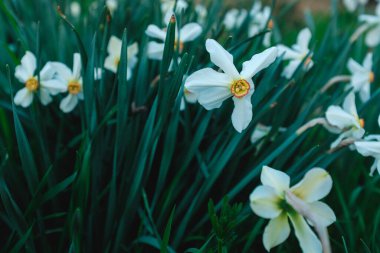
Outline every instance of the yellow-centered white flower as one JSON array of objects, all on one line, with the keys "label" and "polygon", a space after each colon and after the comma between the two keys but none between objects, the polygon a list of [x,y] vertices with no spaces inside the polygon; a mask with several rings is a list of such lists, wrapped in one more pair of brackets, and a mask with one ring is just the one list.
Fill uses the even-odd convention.
[{"label": "yellow-centered white flower", "polygon": [[83,80],[81,76],[81,71],[82,67],[81,58],[79,53],[74,53],[73,68],[72,70],[64,64],[59,62],[52,62],[51,64],[55,69],[57,73],[57,78],[61,83],[61,84],[65,86],[68,93],[66,97],[62,99],[60,104],[60,108],[63,112],[68,113],[72,111],[77,105],[79,101],[84,99],[83,92]]},{"label": "yellow-centered white flower", "polygon": [[223,23],[228,30],[232,30],[240,27],[243,23],[247,17],[248,13],[247,10],[243,9],[230,9],[225,15],[223,21]]},{"label": "yellow-centered white flower", "polygon": [[343,0],[344,5],[347,9],[350,12],[354,12],[360,5],[364,5],[367,4],[368,0]]},{"label": "yellow-centered white flower", "polygon": [[[154,41],[148,42],[148,51],[147,53],[149,58],[155,60],[162,60],[163,56],[164,48],[164,44],[166,37],[166,29],[161,29],[157,26],[152,24],[148,26],[145,32],[149,37],[163,41],[160,43]],[[195,40],[202,32],[202,28],[199,24],[195,23],[190,23],[185,25],[181,28],[179,33],[176,28],[174,48],[181,53],[184,47],[185,43]]]},{"label": "yellow-centered white flower", "polygon": [[[122,45],[122,41],[118,38],[115,36],[111,36],[107,48],[108,55],[105,60],[104,67],[106,69],[114,73],[116,73],[117,72],[120,61]],[[132,76],[132,71],[136,64],[137,64],[138,45],[136,42],[127,47],[127,80],[129,80]]]},{"label": "yellow-centered white flower", "polygon": [[345,138],[361,139],[365,132],[364,127],[364,120],[359,118],[356,107],[355,100],[355,95],[351,91],[344,100],[343,107],[332,105],[334,106],[329,106],[326,112],[326,117],[327,121],[333,128],[326,128],[331,132],[340,134],[336,141],[331,144],[331,148],[337,147]]},{"label": "yellow-centered white flower", "polygon": [[18,65],[15,70],[15,77],[22,83],[26,86],[17,92],[14,98],[14,103],[23,107],[28,107],[32,102],[35,94],[39,93],[39,97],[42,104],[45,105],[49,104],[52,100],[51,95],[55,95],[61,92],[65,92],[65,86],[62,86],[61,83],[53,79],[55,73],[54,69],[49,62],[43,67],[39,74],[40,80],[38,80],[38,76],[35,72],[37,68],[37,63],[36,58],[33,53],[27,51],[25,55],[21,58],[21,65]]},{"label": "yellow-centered white flower", "polygon": [[380,31],[380,3],[378,3],[376,10],[375,15],[370,15],[364,14],[359,16],[359,20],[364,22],[368,27],[368,30],[366,34],[365,41],[367,46],[370,47],[375,47],[380,44],[380,35],[379,37]]},{"label": "yellow-centered white flower", "polygon": [[[279,56],[283,55],[283,60],[290,60],[289,64],[285,68],[283,72],[283,76],[287,78],[291,78],[301,63],[304,62],[303,70],[308,71],[313,65],[312,56],[310,55],[310,51],[308,47],[312,36],[311,31],[307,28],[303,28],[299,33],[297,39],[297,43],[290,48],[286,46],[282,45],[277,45]],[[307,59],[304,58],[307,57]]]},{"label": "yellow-centered white flower", "polygon": [[373,55],[370,51],[366,56],[363,62],[363,65],[361,65],[357,62],[351,58],[349,59],[347,67],[351,73],[351,81],[350,83],[353,88],[353,92],[359,92],[360,99],[364,102],[368,101],[370,98],[370,84],[373,83],[375,78],[374,73],[372,70],[372,61]]},{"label": "yellow-centered white flower", "polygon": [[[271,8],[269,6],[265,6],[263,9],[260,1],[256,1],[253,6],[250,12],[251,20],[249,25],[248,34],[249,37],[256,35],[265,29],[267,29],[271,30],[273,27],[273,20],[270,19],[271,12]],[[270,45],[271,32],[267,32],[264,36],[263,45],[267,47]]]},{"label": "yellow-centered white flower", "polygon": [[[364,138],[364,140],[358,141],[357,140],[354,144],[355,146],[357,151],[362,155],[366,157],[370,156],[374,158],[376,159],[370,169],[370,174],[372,177],[376,169],[380,175],[380,135],[370,135]],[[380,117],[379,115],[378,121],[379,127],[380,125]]]},{"label": "yellow-centered white flower", "polygon": [[288,190],[302,201],[304,205],[308,207],[308,211],[316,218],[319,224],[310,224],[313,226],[327,227],[337,220],[332,209],[324,203],[319,201],[329,193],[332,187],[332,179],[326,170],[319,168],[314,168],[307,172],[302,180],[297,184],[290,188],[290,177],[285,173],[266,166],[264,166],[261,173],[261,181],[262,185],[256,187],[250,196],[250,205],[254,213],[259,216],[270,220],[264,231],[263,238],[263,243],[266,250],[269,251],[274,247],[282,243],[289,237],[290,231],[289,218],[293,226],[301,248],[304,253],[322,253],[322,247],[321,243],[306,221],[304,217],[295,210],[287,201],[285,195]]},{"label": "yellow-centered white flower", "polygon": [[185,88],[196,95],[200,104],[207,110],[211,110],[220,107],[225,100],[232,97],[235,107],[232,114],[232,123],[235,129],[240,132],[247,128],[252,118],[252,110],[251,97],[254,92],[254,84],[252,80],[253,76],[261,70],[267,67],[274,62],[277,56],[277,49],[273,47],[253,56],[250,60],[243,63],[242,71],[239,73],[233,63],[233,56],[220,45],[219,43],[212,39],[206,40],[206,49],[210,55],[211,61],[223,71],[223,73],[215,71],[211,68],[205,68],[197,71],[188,77],[185,84]]}]

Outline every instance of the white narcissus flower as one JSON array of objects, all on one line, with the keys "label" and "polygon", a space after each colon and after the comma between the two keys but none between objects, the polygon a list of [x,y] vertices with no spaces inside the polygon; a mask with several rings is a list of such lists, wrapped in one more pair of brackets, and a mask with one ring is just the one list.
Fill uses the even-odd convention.
[{"label": "white narcissus flower", "polygon": [[[161,29],[155,25],[150,24],[147,29],[145,33],[150,37],[162,41],[162,43],[152,41],[148,43],[148,51],[147,53],[149,58],[155,60],[162,60],[164,49],[164,44],[166,37],[166,29]],[[174,45],[176,49],[180,52],[182,52],[185,43],[195,40],[202,32],[202,28],[199,24],[195,23],[191,23],[184,25],[178,33],[176,29],[175,37],[175,41]]]},{"label": "white narcissus flower", "polygon": [[[111,36],[107,47],[108,55],[105,60],[104,67],[108,70],[114,73],[116,73],[120,62],[121,51],[122,47],[122,41],[115,36]],[[137,63],[138,45],[136,41],[135,43],[127,47],[127,80],[129,80],[132,76],[132,71],[135,66]]]},{"label": "white narcissus flower", "polygon": [[343,0],[343,2],[348,11],[353,12],[360,6],[358,5],[363,5],[367,4],[368,0]]},{"label": "white narcissus flower", "polygon": [[53,79],[55,72],[50,63],[47,63],[39,73],[40,80],[39,82],[38,77],[35,73],[37,66],[37,62],[36,58],[33,53],[27,51],[25,55],[21,58],[21,65],[18,65],[15,70],[15,77],[22,83],[26,86],[17,92],[14,98],[14,103],[23,107],[28,107],[32,102],[35,94],[39,91],[40,99],[41,103],[45,105],[49,104],[52,100],[51,95],[55,95],[61,92],[65,92],[65,86],[63,86],[57,81]]},{"label": "white narcissus flower", "polygon": [[343,140],[347,138],[360,139],[365,134],[364,125],[364,120],[359,118],[356,107],[355,100],[355,95],[351,91],[344,100],[343,107],[337,106],[329,106],[326,112],[326,116],[327,122],[333,127],[326,129],[333,133],[340,133],[340,136],[331,144],[331,148],[337,147]]},{"label": "white narcissus flower", "polygon": [[207,17],[207,13],[208,13],[207,9],[204,5],[200,4],[196,4],[195,8],[194,9],[198,17],[198,22],[202,24],[206,22],[205,21]]},{"label": "white narcissus flower", "polygon": [[261,181],[262,185],[256,187],[250,196],[250,205],[253,212],[259,216],[270,220],[264,231],[263,238],[263,243],[266,250],[269,251],[274,247],[282,243],[289,237],[290,231],[289,218],[293,226],[301,248],[304,253],[322,253],[322,247],[321,243],[315,234],[311,229],[303,216],[296,211],[287,201],[285,195],[289,191],[300,199],[317,220],[319,224],[310,224],[316,226],[327,227],[337,220],[332,209],[327,205],[319,200],[325,197],[330,191],[333,183],[331,177],[326,170],[319,168],[314,168],[307,172],[302,180],[297,184],[290,188],[290,177],[285,173],[266,166],[264,166],[261,173]]},{"label": "white narcissus flower", "polygon": [[[270,29],[270,31],[273,27],[273,20],[270,19],[271,12],[271,8],[267,6],[262,9],[261,8],[261,2],[255,2],[250,12],[251,20],[248,31],[248,36],[252,37],[262,31],[266,28]],[[269,46],[270,44],[271,32],[269,32],[264,35],[263,45],[265,46]]]},{"label": "white narcissus flower", "polygon": [[[172,12],[174,8],[176,1],[174,0],[161,0],[161,7],[162,13]],[[177,12],[181,12],[187,9],[188,5],[188,3],[184,0],[178,0],[177,2],[176,9],[173,11]]]},{"label": "white narcissus flower", "polygon": [[366,45],[369,47],[375,47],[380,44],[380,35],[379,37],[380,31],[380,2],[377,6],[375,15],[370,15],[364,14],[359,16],[359,20],[364,22],[368,27],[368,30],[366,34],[365,41]]},{"label": "white narcissus flower", "polygon": [[223,73],[215,71],[211,68],[205,68],[197,71],[188,77],[185,84],[185,88],[196,95],[200,104],[207,110],[211,110],[220,107],[224,100],[232,97],[235,107],[232,114],[232,123],[234,127],[238,132],[242,132],[249,124],[252,118],[252,110],[251,97],[254,91],[254,85],[252,79],[254,75],[274,62],[277,56],[277,49],[274,47],[268,49],[261,53],[254,55],[250,60],[243,63],[242,71],[239,73],[233,63],[233,56],[220,45],[219,43],[212,39],[206,40],[206,49],[210,55],[211,61],[223,71]]},{"label": "white narcissus flower", "polygon": [[292,48],[282,45],[278,45],[278,50],[279,56],[284,55],[282,60],[291,60],[285,69],[284,68],[283,75],[287,78],[291,78],[294,73],[305,57],[309,56],[304,62],[303,70],[308,71],[312,67],[314,63],[313,63],[308,46],[312,36],[311,31],[307,28],[303,28],[298,35],[297,40],[297,44],[293,45]]},{"label": "white narcissus flower", "polygon": [[351,58],[349,61],[347,66],[352,75],[350,84],[353,88],[354,92],[359,92],[360,99],[364,102],[368,101],[370,98],[370,84],[374,81],[375,77],[373,72],[372,71],[372,58],[373,54],[371,52],[366,55],[366,56],[364,60],[363,65],[361,65],[357,62]]},{"label": "white narcissus flower", "polygon": [[65,85],[67,92],[68,90],[68,95],[62,100],[60,104],[60,108],[63,112],[68,113],[72,111],[75,108],[79,101],[84,99],[83,92],[83,81],[81,75],[81,71],[82,67],[81,58],[79,53],[74,53],[73,69],[71,71],[65,64],[58,62],[52,62],[51,64],[55,69],[58,75],[57,78],[63,85]]},{"label": "white narcissus flower", "polygon": [[73,17],[77,17],[76,18],[80,16],[81,10],[81,6],[79,2],[73,1],[72,3],[71,1],[70,7],[70,11]]},{"label": "white narcissus flower", "polygon": [[367,157],[368,155],[376,159],[370,169],[370,176],[374,176],[373,175],[376,169],[380,175],[380,135],[369,135],[362,141],[356,141],[354,144],[357,151],[362,155]]},{"label": "white narcissus flower", "polygon": [[224,20],[223,18],[223,23],[228,30],[233,30],[231,29],[239,28],[247,17],[248,13],[247,10],[243,9],[230,9],[225,15]]},{"label": "white narcissus flower", "polygon": [[118,6],[118,4],[117,0],[106,0],[106,5],[109,10],[111,14],[111,15],[115,12]]}]

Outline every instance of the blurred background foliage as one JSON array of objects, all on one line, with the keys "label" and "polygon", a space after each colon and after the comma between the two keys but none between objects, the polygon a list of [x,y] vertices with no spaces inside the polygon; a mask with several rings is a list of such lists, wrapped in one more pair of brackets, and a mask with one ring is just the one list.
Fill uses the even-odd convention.
[{"label": "blurred background foliage", "polygon": [[[238,29],[227,31],[220,22],[229,7],[250,8],[254,1],[231,2],[213,1],[202,2],[209,9],[201,37],[186,46],[180,64],[175,64],[173,72],[168,70],[171,57],[179,57],[173,50],[174,36],[172,27],[168,29],[169,38],[165,45],[165,57],[162,62],[150,61],[146,56],[147,37],[144,32],[149,23],[163,26],[159,0],[137,0],[119,1],[119,7],[112,16],[104,7],[104,1],[80,0],[81,12],[79,18],[70,14],[70,1],[33,0],[0,0],[0,246],[0,252],[263,252],[261,237],[266,221],[253,214],[249,207],[248,195],[259,183],[259,174],[264,164],[288,172],[296,183],[311,167],[325,167],[334,178],[334,188],[325,201],[333,208],[338,219],[329,229],[334,252],[380,252],[378,228],[380,224],[380,187],[379,176],[368,177],[371,161],[345,148],[331,154],[326,152],[335,137],[321,127],[316,127],[299,136],[294,132],[312,118],[323,116],[328,105],[342,103],[346,93],[342,82],[325,93],[319,91],[335,75],[347,74],[346,63],[350,57],[361,61],[367,51],[362,38],[352,44],[348,40],[358,26],[357,14],[346,14],[339,1],[276,1],[274,14],[273,43],[294,44],[299,29],[308,26],[313,33],[312,47],[315,66],[306,74],[300,68],[290,82],[280,75],[284,65],[280,59],[255,78],[256,91],[252,98],[254,117],[248,129],[239,135],[233,128],[230,119],[233,104],[226,101],[220,109],[207,111],[198,105],[187,104],[185,111],[180,111],[183,76],[211,64],[203,44],[206,38],[215,38],[233,53],[237,66],[262,49],[263,35],[247,39],[248,20]],[[60,61],[71,66],[73,52],[80,52],[84,61],[84,78],[85,100],[74,112],[65,115],[58,107],[59,96],[46,108],[36,101],[28,110],[12,105],[12,95],[22,86],[14,79],[14,70],[27,49],[34,52],[41,68],[47,61]],[[93,69],[103,66],[108,40],[111,34],[123,39],[122,56],[126,57],[126,46],[136,41],[139,45],[139,59],[132,80],[125,82],[126,61],[121,61],[118,75],[103,70],[102,80],[93,80]],[[378,134],[377,118],[379,114],[379,65],[380,51],[377,47],[374,51],[375,81],[372,87],[373,97],[365,104],[359,104],[359,114],[366,120],[366,131]],[[260,143],[252,144],[249,137],[258,123],[273,126],[270,132]],[[194,10],[195,2],[189,2],[190,7],[176,19],[180,25],[197,20]],[[276,248],[272,252],[298,252],[300,247],[292,234],[290,240]]]}]

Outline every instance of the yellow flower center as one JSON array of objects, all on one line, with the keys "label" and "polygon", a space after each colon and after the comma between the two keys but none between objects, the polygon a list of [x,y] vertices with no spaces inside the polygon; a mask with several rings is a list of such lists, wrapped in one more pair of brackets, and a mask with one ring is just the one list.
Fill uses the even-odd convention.
[{"label": "yellow flower center", "polygon": [[359,123],[362,129],[363,127],[364,129],[365,123],[364,119],[359,119]]},{"label": "yellow flower center", "polygon": [[371,71],[369,75],[369,81],[370,83],[374,82],[375,78],[374,72]]},{"label": "yellow flower center", "polygon": [[267,28],[271,30],[272,28],[273,30],[274,24],[274,23],[272,19],[271,19],[268,21]]},{"label": "yellow flower center", "polygon": [[120,58],[118,57],[116,57],[114,61],[115,66],[118,66],[120,62]]},{"label": "yellow flower center", "polygon": [[76,80],[72,80],[74,81],[70,81],[68,85],[68,92],[73,95],[77,95],[81,90],[81,84]]},{"label": "yellow flower center", "polygon": [[306,66],[312,61],[311,57],[309,57],[305,60],[304,65]]},{"label": "yellow flower center", "polygon": [[25,86],[30,92],[34,92],[38,89],[39,85],[38,80],[36,78],[32,77],[33,78],[28,79],[25,84]]},{"label": "yellow flower center", "polygon": [[174,45],[174,49],[177,50],[177,47],[180,54],[183,50],[184,48],[184,43],[181,41],[178,42],[178,40],[175,40]]},{"label": "yellow flower center", "polygon": [[239,98],[243,97],[249,93],[250,87],[249,83],[245,80],[244,79],[240,79],[233,82],[231,86],[231,92],[235,97]]}]

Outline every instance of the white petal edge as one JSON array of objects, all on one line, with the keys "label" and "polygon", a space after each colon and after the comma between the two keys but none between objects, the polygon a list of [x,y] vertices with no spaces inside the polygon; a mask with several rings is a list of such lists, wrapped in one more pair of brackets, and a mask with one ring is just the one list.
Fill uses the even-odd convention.
[{"label": "white petal edge", "polygon": [[263,218],[270,219],[278,217],[283,211],[279,208],[279,202],[281,201],[280,197],[272,187],[262,185],[255,188],[254,190],[250,195],[250,206],[253,212],[257,215]]}]

